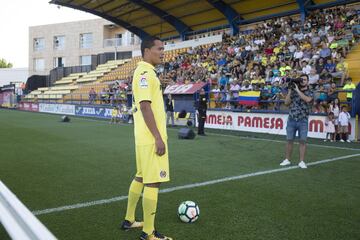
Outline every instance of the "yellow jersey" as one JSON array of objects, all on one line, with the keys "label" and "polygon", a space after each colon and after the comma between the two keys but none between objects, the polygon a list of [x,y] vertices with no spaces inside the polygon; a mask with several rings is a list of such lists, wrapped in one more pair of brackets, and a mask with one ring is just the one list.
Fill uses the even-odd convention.
[{"label": "yellow jersey", "polygon": [[112,109],[112,112],[111,113],[112,117],[116,117],[118,113],[118,110],[116,109]]},{"label": "yellow jersey", "polygon": [[[350,83],[349,85],[348,83],[344,85],[343,90],[352,90],[356,89],[356,87],[354,83]],[[352,98],[353,95],[352,92],[347,92],[346,94],[346,98]]]},{"label": "yellow jersey", "polygon": [[133,77],[132,85],[133,97],[133,106],[134,125],[135,145],[146,145],[155,144],[155,139],[145,123],[140,107],[140,102],[145,101],[151,102],[151,107],[157,127],[164,142],[167,140],[166,123],[166,116],[162,90],[160,81],[156,75],[155,67],[148,63],[141,60],[137,65]]}]

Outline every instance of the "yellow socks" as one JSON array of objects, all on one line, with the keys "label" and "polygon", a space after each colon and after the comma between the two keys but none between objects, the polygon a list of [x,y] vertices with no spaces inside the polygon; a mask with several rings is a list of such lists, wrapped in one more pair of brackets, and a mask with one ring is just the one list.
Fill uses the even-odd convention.
[{"label": "yellow socks", "polygon": [[134,222],[135,220],[135,212],[138,200],[139,200],[141,193],[143,189],[144,184],[134,180],[133,180],[131,184],[129,189],[128,200],[127,210],[126,214],[125,219],[131,222]]},{"label": "yellow socks", "polygon": [[158,188],[146,187],[145,185],[144,189],[143,198],[143,211],[144,221],[143,232],[147,233],[149,236],[154,230],[154,224],[157,206],[158,196],[159,189]]}]

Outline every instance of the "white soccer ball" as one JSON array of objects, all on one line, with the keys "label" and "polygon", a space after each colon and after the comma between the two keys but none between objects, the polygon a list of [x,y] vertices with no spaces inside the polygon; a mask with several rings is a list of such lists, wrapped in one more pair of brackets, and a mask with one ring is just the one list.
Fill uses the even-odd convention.
[{"label": "white soccer ball", "polygon": [[186,223],[192,223],[196,221],[199,218],[200,212],[198,205],[195,202],[191,201],[185,201],[180,204],[178,208],[178,215],[181,221],[185,222]]}]

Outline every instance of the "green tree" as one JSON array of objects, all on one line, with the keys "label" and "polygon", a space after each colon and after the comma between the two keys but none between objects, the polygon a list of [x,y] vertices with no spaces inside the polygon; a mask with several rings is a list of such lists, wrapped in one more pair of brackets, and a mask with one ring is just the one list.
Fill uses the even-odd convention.
[{"label": "green tree", "polygon": [[0,68],[12,68],[13,64],[11,63],[7,63],[7,61],[5,59],[1,58],[0,61]]}]

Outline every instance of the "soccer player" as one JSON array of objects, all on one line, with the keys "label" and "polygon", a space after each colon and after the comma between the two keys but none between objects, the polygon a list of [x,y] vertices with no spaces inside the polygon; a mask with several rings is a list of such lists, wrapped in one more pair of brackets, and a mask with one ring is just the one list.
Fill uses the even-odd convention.
[{"label": "soccer player", "polygon": [[[135,177],[130,186],[128,197],[128,202],[126,216],[121,228],[125,230],[142,227],[143,232],[140,237],[141,240],[172,240],[172,238],[164,236],[155,230],[154,224],[157,206],[159,187],[161,183],[169,181],[169,167],[167,143],[166,118],[161,84],[155,72],[155,66],[161,63],[164,55],[164,44],[157,38],[150,37],[142,41],[141,46],[141,50],[143,61],[139,62],[133,76],[133,105],[134,127],[137,171]],[[144,223],[135,221],[135,212],[136,206],[142,192],[144,196],[142,200]]]}]

